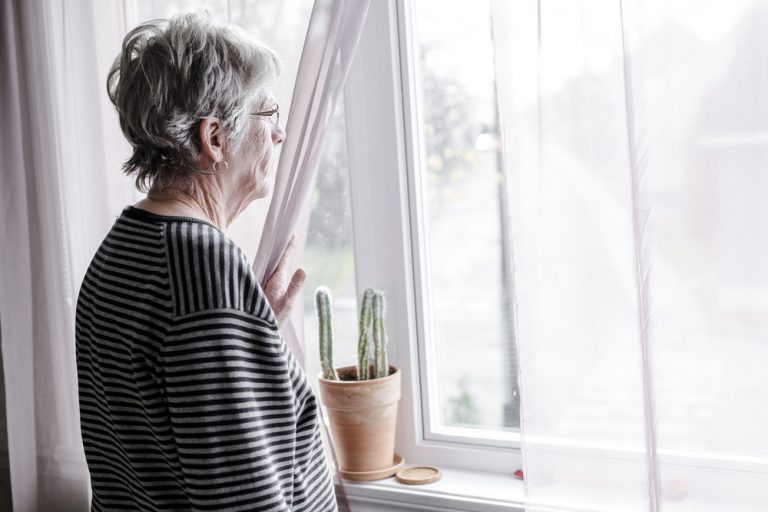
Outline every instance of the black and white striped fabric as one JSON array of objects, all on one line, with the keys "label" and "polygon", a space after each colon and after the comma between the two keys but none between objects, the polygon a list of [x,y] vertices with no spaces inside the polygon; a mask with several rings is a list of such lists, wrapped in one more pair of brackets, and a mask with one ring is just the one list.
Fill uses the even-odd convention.
[{"label": "black and white striped fabric", "polygon": [[337,511],[337,506],[320,436],[316,398],[304,374],[280,336],[275,316],[242,251],[212,224],[193,218],[160,216],[129,206],[123,211],[95,255],[82,284],[77,305],[76,332],[82,438],[91,477],[92,511],[218,510],[235,511]]}]

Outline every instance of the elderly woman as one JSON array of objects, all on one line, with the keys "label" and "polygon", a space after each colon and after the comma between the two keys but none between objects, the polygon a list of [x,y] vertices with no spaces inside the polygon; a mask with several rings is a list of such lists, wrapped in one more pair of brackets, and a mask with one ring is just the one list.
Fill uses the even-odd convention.
[{"label": "elderly woman", "polygon": [[77,307],[76,331],[82,437],[92,482],[92,511],[216,510],[335,511],[337,507],[318,427],[317,401],[300,366],[282,340],[279,329],[307,275],[299,268],[288,282],[288,247],[278,268],[262,289],[242,251],[222,232],[251,201],[268,196],[274,152],[285,136],[278,123],[279,110],[268,88],[280,69],[276,55],[235,27],[215,24],[198,15],[184,15],[165,22],[151,22],[130,31],[108,76],[108,91],[133,154],[123,167],[147,193],[147,198],[123,210],[95,255],[82,284]]}]

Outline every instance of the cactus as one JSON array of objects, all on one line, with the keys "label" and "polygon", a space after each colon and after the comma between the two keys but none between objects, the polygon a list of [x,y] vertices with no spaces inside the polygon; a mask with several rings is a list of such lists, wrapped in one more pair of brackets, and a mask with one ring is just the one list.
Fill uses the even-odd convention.
[{"label": "cactus", "polygon": [[373,378],[382,378],[389,375],[389,368],[387,354],[387,340],[385,320],[385,312],[386,304],[383,292],[377,290],[373,298],[373,329],[374,351],[374,361],[375,361]]},{"label": "cactus", "polygon": [[323,374],[324,378],[331,380],[340,380],[333,365],[333,345],[330,291],[326,288],[321,286],[316,290],[316,304],[318,313],[319,327],[319,335],[320,355]]},{"label": "cactus", "polygon": [[[357,376],[359,381],[385,377],[389,375],[389,367],[387,355],[387,339],[385,321],[386,302],[383,292],[368,288],[364,294],[360,311],[359,330]],[[329,290],[322,285],[316,291],[316,305],[318,310],[320,355],[324,379],[332,380],[340,380],[333,364],[333,344],[331,320],[331,299]],[[371,361],[373,357],[373,369],[371,375]]]},{"label": "cactus", "polygon": [[358,381],[366,380],[370,379],[369,372],[370,344],[372,321],[372,302],[375,292],[372,288],[368,288],[364,294],[363,300],[360,313],[358,349]]}]

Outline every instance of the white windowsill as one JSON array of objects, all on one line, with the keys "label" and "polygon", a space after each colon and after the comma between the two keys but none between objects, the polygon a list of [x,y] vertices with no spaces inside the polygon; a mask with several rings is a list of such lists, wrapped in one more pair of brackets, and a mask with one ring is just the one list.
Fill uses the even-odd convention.
[{"label": "white windowsill", "polygon": [[[397,482],[394,477],[372,482],[354,482],[345,480],[344,485],[353,512],[369,512],[407,510],[429,510],[479,512],[518,511],[523,512],[523,481],[511,475],[488,473],[441,467],[442,479],[431,484],[419,485],[408,485]],[[408,461],[405,467],[419,465]]]}]

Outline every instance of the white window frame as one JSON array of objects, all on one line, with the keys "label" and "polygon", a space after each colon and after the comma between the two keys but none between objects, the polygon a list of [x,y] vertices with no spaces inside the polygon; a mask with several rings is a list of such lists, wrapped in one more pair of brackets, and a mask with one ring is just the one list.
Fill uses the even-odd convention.
[{"label": "white window frame", "polygon": [[429,318],[427,262],[424,221],[418,207],[422,197],[418,141],[417,101],[412,42],[408,38],[411,22],[409,0],[373,0],[371,4],[361,38],[344,91],[350,175],[350,189],[356,273],[356,286],[359,297],[369,285],[386,290],[388,294],[388,327],[391,361],[401,369],[403,386],[398,419],[397,450],[410,462],[430,463],[442,466],[509,475],[521,466],[519,433],[512,433],[504,437],[485,435],[480,430],[456,428],[438,430],[430,422],[430,416],[436,417],[437,404],[429,396],[428,387],[437,383],[436,367],[425,363],[434,347]]}]

